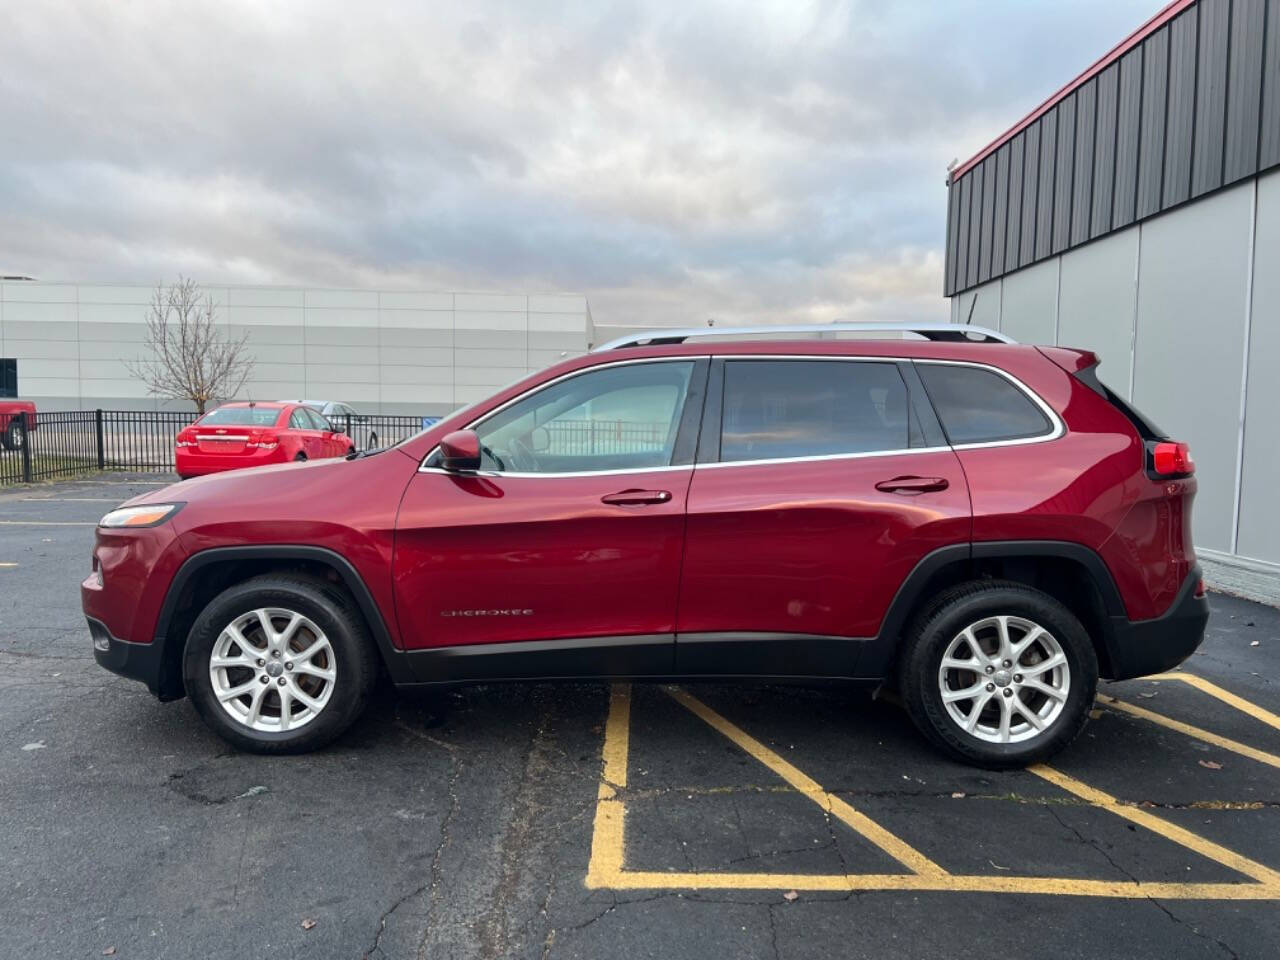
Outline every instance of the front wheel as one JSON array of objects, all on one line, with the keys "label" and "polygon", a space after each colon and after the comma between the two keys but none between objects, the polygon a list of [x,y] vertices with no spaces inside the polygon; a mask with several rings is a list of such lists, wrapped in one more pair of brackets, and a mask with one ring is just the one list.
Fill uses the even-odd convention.
[{"label": "front wheel", "polygon": [[1001,580],[962,584],[943,593],[926,608],[911,626],[899,664],[899,681],[905,703],[914,722],[937,745],[962,761],[993,769],[1018,767],[1043,760],[1063,749],[1082,730],[1095,695],[1099,668],[1093,646],[1081,622],[1052,596],[1021,584]]},{"label": "front wheel", "polygon": [[345,595],[323,581],[287,575],[266,575],[232,586],[218,596],[201,612],[190,633],[184,655],[184,678],[187,691],[203,720],[224,739],[239,748],[259,753],[301,753],[323,746],[348,728],[363,711],[377,674],[371,640]]}]

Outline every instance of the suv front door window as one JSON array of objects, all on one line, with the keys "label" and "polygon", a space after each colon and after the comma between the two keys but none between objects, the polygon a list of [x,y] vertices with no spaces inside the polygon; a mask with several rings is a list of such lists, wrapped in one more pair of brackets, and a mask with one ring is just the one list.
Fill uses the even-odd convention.
[{"label": "suv front door window", "polygon": [[482,447],[482,469],[512,473],[576,473],[644,469],[671,465],[684,404],[695,362],[691,360],[617,365],[561,380],[497,412],[476,426]]}]

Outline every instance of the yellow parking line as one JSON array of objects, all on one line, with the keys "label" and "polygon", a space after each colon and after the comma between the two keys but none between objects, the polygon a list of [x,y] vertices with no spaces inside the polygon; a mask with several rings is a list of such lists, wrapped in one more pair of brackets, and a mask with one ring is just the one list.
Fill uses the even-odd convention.
[{"label": "yellow parking line", "polygon": [[920,875],[942,877],[948,874],[941,867],[844,801],[827,792],[814,780],[699,700],[679,688],[667,688],[669,695],[807,797],[889,855]]},{"label": "yellow parking line", "polygon": [[1073,896],[1122,899],[1199,900],[1274,900],[1280,898],[1280,883],[1202,883],[1114,881],[1048,877],[962,875],[876,874],[706,873],[674,873],[629,870],[620,872],[604,885],[612,889],[647,890],[681,889],[784,890],[825,892],[874,891],[954,892]]},{"label": "yellow parking line", "polygon": [[1280,731],[1280,716],[1261,707],[1199,676],[1181,671],[1167,673],[1152,679],[1175,679],[1187,684]]},{"label": "yellow parking line", "polygon": [[[950,874],[892,834],[821,788],[815,781],[697,699],[677,688],[667,689],[672,697],[805,795],[916,872],[908,874],[834,874],[669,872],[625,870],[624,858],[625,803],[619,791],[626,787],[630,724],[631,686],[623,684],[613,686],[602,754],[602,777],[599,785],[591,854],[585,884],[592,889],[636,890],[719,889],[744,890],[957,892],[1073,896],[1125,899],[1144,898],[1167,900],[1280,900],[1280,873],[1043,764],[1028,770],[1096,808],[1106,810],[1243,875],[1253,882],[1219,883],[1144,882],[1032,876]],[[1139,716],[1150,714],[1160,722],[1189,726],[1135,707]],[[1244,746],[1190,727],[1197,733],[1240,747]]]},{"label": "yellow parking line", "polygon": [[1101,694],[1097,696],[1097,702],[1114,709],[1138,717],[1228,751],[1280,769],[1280,756],[1258,749],[1189,724],[1154,712],[1142,707]]},{"label": "yellow parking line", "polygon": [[1136,824],[1220,864],[1265,884],[1280,886],[1280,874],[1263,865],[1141,809],[1122,804],[1117,798],[1042,763],[1026,768],[1032,773],[1098,807]]},{"label": "yellow parking line", "polygon": [[603,769],[598,791],[591,852],[586,882],[589,888],[614,887],[623,873],[625,808],[616,791],[626,787],[629,741],[631,689],[629,684],[615,684],[612,688],[603,749]]}]

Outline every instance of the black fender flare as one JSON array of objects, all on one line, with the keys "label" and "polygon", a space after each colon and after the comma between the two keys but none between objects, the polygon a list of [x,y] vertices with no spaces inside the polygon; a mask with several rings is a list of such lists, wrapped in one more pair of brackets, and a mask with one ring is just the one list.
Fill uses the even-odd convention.
[{"label": "black fender flare", "polygon": [[1114,627],[1120,622],[1129,623],[1121,595],[1109,570],[1100,555],[1088,546],[1070,541],[1036,540],[1001,540],[948,545],[934,550],[921,559],[899,587],[883,619],[873,647],[866,652],[867,661],[860,665],[860,671],[870,675],[887,676],[902,633],[913,615],[928,598],[924,594],[931,579],[946,566],[964,564],[972,571],[975,562],[986,559],[1011,558],[1057,558],[1076,562],[1087,571],[1101,598],[1109,635],[1100,638],[1108,652],[1113,646]]}]

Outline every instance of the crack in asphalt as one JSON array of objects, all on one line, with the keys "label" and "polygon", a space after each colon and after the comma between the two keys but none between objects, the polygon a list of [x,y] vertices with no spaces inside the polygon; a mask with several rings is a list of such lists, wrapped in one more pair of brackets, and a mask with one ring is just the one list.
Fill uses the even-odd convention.
[{"label": "crack in asphalt", "polygon": [[[1238,954],[1222,940],[1202,931],[1185,920],[1175,915],[1163,902],[1152,896],[1144,896],[1145,900],[1165,914],[1168,919],[1177,925],[1186,929],[1193,935],[1216,945],[1229,955],[1234,960],[1239,960]],[[1049,809],[1050,813],[1062,828],[1069,830],[1081,844],[1091,847],[1105,858],[1111,866],[1135,884],[1142,884],[1138,878],[1114,859],[1111,854],[1095,841],[1087,838],[1075,827],[1062,820],[1057,811]]]},{"label": "crack in asphalt", "polygon": [[513,811],[503,838],[499,877],[486,912],[475,924],[482,956],[508,956],[510,935],[508,909],[521,875],[525,853],[538,805],[534,800],[533,789],[549,766],[545,756],[545,737],[551,717],[549,708],[544,708],[524,752],[522,767],[512,806]]},{"label": "crack in asphalt", "polygon": [[[427,916],[416,953],[418,960],[424,960],[427,942],[432,924],[432,918],[439,903],[442,884],[442,864],[444,853],[451,841],[450,830],[461,806],[458,785],[464,767],[457,748],[442,741],[436,741],[446,748],[450,760],[451,770],[447,785],[449,800],[449,809],[441,825],[440,840],[433,853],[430,868],[429,894]],[[382,930],[380,930],[374,945],[380,946]]]},{"label": "crack in asphalt", "polygon": [[420,897],[429,891],[428,916],[417,953],[422,958],[426,940],[431,927],[430,915],[438,899],[439,892],[441,859],[450,839],[449,828],[455,817],[459,808],[457,784],[462,772],[462,764],[458,757],[458,749],[455,745],[411,727],[397,716],[393,725],[417,739],[424,740],[444,750],[450,761],[450,773],[447,783],[447,790],[450,800],[449,809],[441,823],[439,841],[432,853],[428,879],[396,900],[379,915],[375,935],[369,947],[361,953],[362,960],[369,960],[376,953],[382,953],[382,942],[390,917],[407,903]]}]

